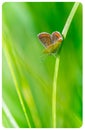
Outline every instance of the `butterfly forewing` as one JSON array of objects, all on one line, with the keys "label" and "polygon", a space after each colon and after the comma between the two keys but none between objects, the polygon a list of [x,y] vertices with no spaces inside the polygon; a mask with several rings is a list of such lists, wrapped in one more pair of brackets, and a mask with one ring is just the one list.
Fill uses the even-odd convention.
[{"label": "butterfly forewing", "polygon": [[50,45],[52,44],[51,39],[51,37],[49,33],[46,33],[44,32],[39,34],[38,33],[38,37],[42,43],[46,48]]}]

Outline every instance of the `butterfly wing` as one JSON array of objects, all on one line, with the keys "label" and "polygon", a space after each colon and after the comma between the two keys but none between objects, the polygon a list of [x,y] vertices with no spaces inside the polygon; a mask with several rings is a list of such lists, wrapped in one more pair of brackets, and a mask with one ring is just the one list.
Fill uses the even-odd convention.
[{"label": "butterfly wing", "polygon": [[63,38],[61,34],[57,31],[55,32],[53,32],[52,35],[52,43],[54,43],[54,45],[57,41],[62,42]]},{"label": "butterfly wing", "polygon": [[51,45],[51,37],[49,33],[43,32],[44,33],[40,33],[39,32],[38,37],[41,42],[46,48],[50,45]]},{"label": "butterfly wing", "polygon": [[54,52],[58,51],[59,47],[60,49],[61,42],[57,41],[55,44],[51,44],[51,45],[47,47],[49,48],[45,48],[43,52],[44,53],[56,53]]},{"label": "butterfly wing", "polygon": [[52,41],[51,45],[47,46],[49,47],[47,48],[42,52],[47,53],[54,53],[56,50],[57,52],[60,47],[61,43],[63,39],[62,35],[58,32],[53,32],[51,36],[51,41]]}]

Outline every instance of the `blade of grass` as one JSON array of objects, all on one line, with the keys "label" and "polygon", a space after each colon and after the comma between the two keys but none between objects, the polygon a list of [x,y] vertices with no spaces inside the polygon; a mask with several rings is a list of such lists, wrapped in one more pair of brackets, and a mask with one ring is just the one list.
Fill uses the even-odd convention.
[{"label": "blade of grass", "polygon": [[[41,123],[39,116],[38,110],[37,110],[36,106],[35,101],[32,94],[29,83],[28,82],[26,79],[26,77],[25,77],[23,72],[21,70],[22,68],[20,62],[19,63],[20,57],[17,57],[19,56],[14,54],[15,58],[16,56],[15,60],[17,68],[20,74],[21,81],[22,87],[22,92],[28,106],[33,120],[36,128],[40,128],[42,126]],[[23,63],[25,64],[25,60]]]},{"label": "blade of grass", "polygon": [[[24,71],[24,68],[22,66],[21,62],[22,63],[25,65],[25,60],[24,62],[22,58],[20,58],[20,57],[17,52],[18,51],[14,51],[13,55],[15,59],[16,67],[18,71],[20,74],[20,76],[19,76],[21,80],[21,84],[22,90],[23,95],[29,108],[32,118],[36,128],[41,128],[42,127],[42,123],[41,123],[39,115],[35,101],[30,88],[31,88],[25,76],[23,70],[22,72],[22,67],[23,69]],[[28,68],[31,72],[31,68],[29,67]],[[26,70],[27,66],[25,66],[25,68]],[[16,50],[16,48],[13,49]],[[29,72],[28,70],[27,72]]]},{"label": "blade of grass", "polygon": [[13,80],[13,81],[15,85],[18,96],[23,110],[27,123],[29,128],[31,128],[31,125],[27,114],[23,100],[19,89],[18,82],[16,78],[16,77],[12,64],[11,59],[12,59],[9,53],[9,50],[7,44],[8,46],[7,42],[7,40],[5,44],[5,39],[3,39],[3,47],[4,51],[7,61],[9,67]]},{"label": "blade of grass", "polygon": [[76,2],[73,7],[71,11],[65,24],[62,32],[63,37],[66,38],[67,33],[71,24],[73,18],[77,9],[79,5],[79,4],[80,3]]},{"label": "blade of grass", "polygon": [[[16,77],[18,72],[19,76],[18,75],[20,82],[19,84],[19,82],[17,78],[17,76],[16,78],[18,85],[18,87],[20,87],[22,91],[23,88],[23,93],[22,94],[27,102],[27,104],[29,108],[33,121],[35,125],[35,127],[39,128],[43,127],[42,126],[39,116],[38,111],[36,107],[36,106],[32,93],[30,89],[30,87],[25,77],[24,78],[24,74],[22,70],[22,69],[21,65],[22,66],[21,62],[18,61],[22,61],[23,65],[25,65],[25,61],[20,60],[23,58],[19,56],[21,55],[18,55],[18,54],[15,47],[13,47],[11,43],[12,43],[14,42],[10,39],[8,39],[10,40],[6,39],[6,33],[9,34],[10,34],[9,30],[8,29],[5,25],[5,22],[4,24],[4,29],[3,29],[5,33],[5,36],[3,32],[3,37],[3,38],[5,42],[2,44],[8,44],[7,48],[8,50],[9,56],[12,66],[13,69],[16,69],[17,72],[17,74],[14,70],[15,76],[16,74]],[[30,97],[26,99],[26,94],[24,92],[26,92],[29,96]],[[28,94],[27,91],[24,91],[27,89],[28,90]],[[28,66],[29,70],[31,70],[30,67],[29,68]],[[25,67],[26,68],[28,65],[25,66]],[[9,35],[8,35],[9,37],[11,36]],[[12,51],[13,50],[15,51]],[[31,126],[32,128],[32,125]]]},{"label": "blade of grass", "polygon": [[56,128],[56,95],[57,83],[58,71],[60,58],[58,57],[57,56],[55,66],[54,77],[53,82],[53,86],[52,99],[52,117],[53,119],[52,118],[53,122],[53,128]]},{"label": "blade of grass", "polygon": [[[51,94],[48,90],[49,86],[51,89],[51,86],[50,86],[44,81],[40,75],[33,70],[33,68],[31,68],[31,66],[25,61],[23,57],[21,57],[17,52],[19,51],[16,51],[17,56],[19,64],[21,65],[19,66],[23,66],[27,71],[28,73],[29,71],[30,75],[32,75],[34,78],[35,79],[38,81],[41,86],[43,86],[42,92],[43,90],[45,94],[46,92],[46,95],[51,96]],[[46,88],[46,86],[47,86],[47,87]]]},{"label": "blade of grass", "polygon": [[[57,91],[56,93],[57,89],[57,84],[58,74],[59,66],[60,56],[57,56],[56,58],[54,72],[53,85],[52,98],[52,122],[53,128],[56,128],[56,95]],[[70,26],[73,19],[74,14],[75,14],[77,9],[79,5],[79,4],[80,3],[76,2],[73,7],[69,15],[67,20],[63,29],[62,34],[64,38],[65,39]]]},{"label": "blade of grass", "polygon": [[14,128],[19,128],[19,127],[16,121],[11,113],[8,108],[4,101],[3,100],[2,105],[3,109],[6,114],[7,117],[11,123]]}]

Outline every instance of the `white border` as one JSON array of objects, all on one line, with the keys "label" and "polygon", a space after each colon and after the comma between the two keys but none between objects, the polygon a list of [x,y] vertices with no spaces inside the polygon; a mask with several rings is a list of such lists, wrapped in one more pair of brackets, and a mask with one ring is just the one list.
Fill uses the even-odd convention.
[{"label": "white border", "polygon": [[[71,1],[65,0],[57,0],[59,1],[55,0],[40,0],[42,1],[38,0],[37,1],[35,0],[24,0],[26,1],[22,0],[0,0],[0,70],[1,68],[0,73],[0,83],[1,83],[0,87],[1,85],[0,90],[0,129],[2,130],[3,129],[7,129],[5,128],[3,128],[2,123],[2,4],[5,2],[81,2],[83,6],[83,47],[82,45],[83,49],[82,48],[83,52],[82,55],[83,55],[82,59],[83,57],[82,61],[83,59],[83,124],[81,128],[76,128],[77,129],[85,129],[85,78],[84,80],[85,76],[85,66],[84,68],[85,62],[85,57],[84,59],[85,55],[85,0],[69,0]],[[48,128],[35,128],[38,129],[50,129]],[[66,128],[71,130],[75,129],[75,128]],[[64,128],[56,128],[60,130],[61,129],[66,129]],[[12,129],[13,128],[6,128],[8,129]],[[36,129],[34,128],[28,128],[31,129]],[[16,128],[16,129],[20,129],[20,128]],[[22,129],[26,129],[24,128],[22,128]],[[52,129],[54,128],[49,128]]]}]

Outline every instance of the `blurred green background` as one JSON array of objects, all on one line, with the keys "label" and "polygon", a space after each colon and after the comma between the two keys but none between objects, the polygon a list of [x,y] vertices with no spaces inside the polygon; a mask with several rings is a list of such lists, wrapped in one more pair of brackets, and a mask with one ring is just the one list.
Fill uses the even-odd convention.
[{"label": "blurred green background", "polygon": [[[62,32],[63,28],[71,10],[74,4],[75,3],[69,2],[21,2],[23,3],[15,2],[7,2],[2,5],[2,21],[3,25],[2,30],[3,43],[2,47],[2,63],[3,61],[2,70],[2,95],[3,99],[2,118],[2,122],[4,127],[29,127],[27,121],[26,114],[30,122],[31,127],[35,128],[36,127],[43,128],[52,127],[52,93],[53,79],[54,71],[55,59],[52,55],[48,55],[42,54],[43,49],[44,49],[37,36],[38,33],[43,32],[47,32],[51,34],[53,31],[57,31]],[[66,38],[63,42],[63,45],[60,54],[60,62],[58,78],[57,95],[56,100],[57,98],[57,103],[56,108],[57,110],[56,115],[57,119],[56,123],[56,127],[61,128],[66,127],[67,128],[81,127],[82,123],[82,6],[80,3],[79,6],[74,17],[70,27]],[[25,111],[22,110],[24,105]],[[23,103],[21,102],[23,99]]]}]

